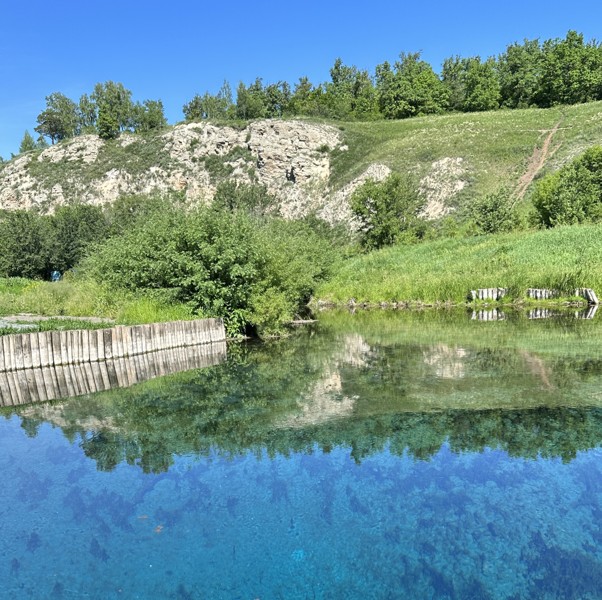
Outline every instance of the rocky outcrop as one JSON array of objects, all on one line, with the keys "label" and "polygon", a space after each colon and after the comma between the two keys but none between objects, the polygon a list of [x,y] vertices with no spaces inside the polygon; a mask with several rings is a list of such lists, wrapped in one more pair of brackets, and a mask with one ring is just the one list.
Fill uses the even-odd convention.
[{"label": "rocky outcrop", "polygon": [[321,208],[328,194],[328,181],[330,174],[330,151],[342,147],[339,131],[331,126],[295,121],[270,120],[250,123],[245,129],[201,123],[182,124],[156,136],[138,136],[123,134],[118,140],[105,142],[94,135],[81,136],[51,147],[39,153],[30,153],[0,167],[0,208],[12,209],[37,207],[51,211],[54,206],[75,201],[98,205],[113,201],[121,195],[180,192],[191,202],[210,201],[219,182],[228,178],[247,183],[258,183],[265,186],[278,200],[280,213],[288,217],[296,217]]}]

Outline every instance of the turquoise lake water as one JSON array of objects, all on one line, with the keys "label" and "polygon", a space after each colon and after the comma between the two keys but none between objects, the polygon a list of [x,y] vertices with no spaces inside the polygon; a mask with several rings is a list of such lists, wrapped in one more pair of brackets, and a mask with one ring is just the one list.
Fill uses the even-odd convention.
[{"label": "turquoise lake water", "polygon": [[466,315],[377,314],[324,316],[317,327],[287,339],[263,344],[232,344],[223,364],[148,382],[131,388],[51,403],[2,410],[0,414],[0,524],[3,532],[0,553],[0,596],[8,598],[221,598],[228,599],[435,598],[439,599],[601,598],[602,590],[602,327],[594,321],[567,319],[533,322],[521,317],[490,323],[472,323]]}]

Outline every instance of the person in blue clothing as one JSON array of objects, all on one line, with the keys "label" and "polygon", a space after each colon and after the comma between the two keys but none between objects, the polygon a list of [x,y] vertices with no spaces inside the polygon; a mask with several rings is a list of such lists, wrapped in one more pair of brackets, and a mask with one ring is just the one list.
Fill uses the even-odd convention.
[{"label": "person in blue clothing", "polygon": [[61,275],[60,271],[56,270],[52,270],[51,273],[51,280],[52,282],[56,282],[60,280],[61,279]]}]

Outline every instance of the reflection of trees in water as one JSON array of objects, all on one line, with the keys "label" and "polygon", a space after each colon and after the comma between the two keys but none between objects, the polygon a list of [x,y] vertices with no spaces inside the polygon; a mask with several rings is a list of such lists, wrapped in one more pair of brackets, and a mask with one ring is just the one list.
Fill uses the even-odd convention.
[{"label": "reflection of trees in water", "polygon": [[[317,335],[305,331],[291,339],[260,345],[232,345],[228,361],[218,366],[149,382],[133,388],[57,403],[17,408],[29,435],[36,435],[38,423],[48,421],[60,427],[72,441],[79,435],[82,449],[105,471],[123,462],[139,465],[146,473],[168,470],[174,455],[234,455],[251,452],[259,456],[313,451],[317,447],[326,452],[336,446],[349,448],[356,461],[387,448],[396,455],[407,452],[418,459],[429,459],[447,440],[454,451],[480,451],[486,447],[498,447],[518,457],[557,456],[570,461],[578,451],[602,444],[602,408],[582,406],[574,399],[596,387],[602,373],[602,361],[509,349],[455,347],[444,344],[391,343],[387,345],[367,344],[363,336],[328,332]],[[485,401],[489,398],[523,398],[532,408],[514,405],[507,409]]]}]

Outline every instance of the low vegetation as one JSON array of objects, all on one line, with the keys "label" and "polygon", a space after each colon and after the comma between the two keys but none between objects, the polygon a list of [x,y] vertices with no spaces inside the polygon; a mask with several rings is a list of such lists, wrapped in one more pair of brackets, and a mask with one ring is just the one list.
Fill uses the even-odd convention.
[{"label": "low vegetation", "polygon": [[337,303],[346,303],[352,298],[357,302],[377,303],[399,301],[411,301],[427,303],[446,302],[465,303],[469,290],[479,288],[507,287],[510,291],[506,301],[523,298],[527,288],[557,289],[570,298],[577,287],[589,287],[602,290],[602,224],[559,227],[547,230],[518,232],[461,238],[447,238],[414,245],[396,245],[352,258],[345,262],[334,277],[317,288],[314,299]]},{"label": "low vegetation", "polygon": [[226,182],[218,186],[215,203],[211,206],[190,207],[170,198],[124,198],[112,206],[103,208],[80,205],[60,207],[53,216],[24,211],[7,212],[0,217],[0,234],[5,241],[0,250],[0,276],[47,279],[54,270],[68,273],[61,283],[35,281],[25,284],[23,279],[4,280],[0,290],[0,313],[29,312],[41,314],[110,316],[123,323],[156,321],[209,316],[224,317],[230,334],[247,331],[263,334],[278,333],[304,309],[317,283],[329,277],[340,261],[349,243],[347,234],[315,219],[288,222],[269,212],[274,202],[263,188]]}]

